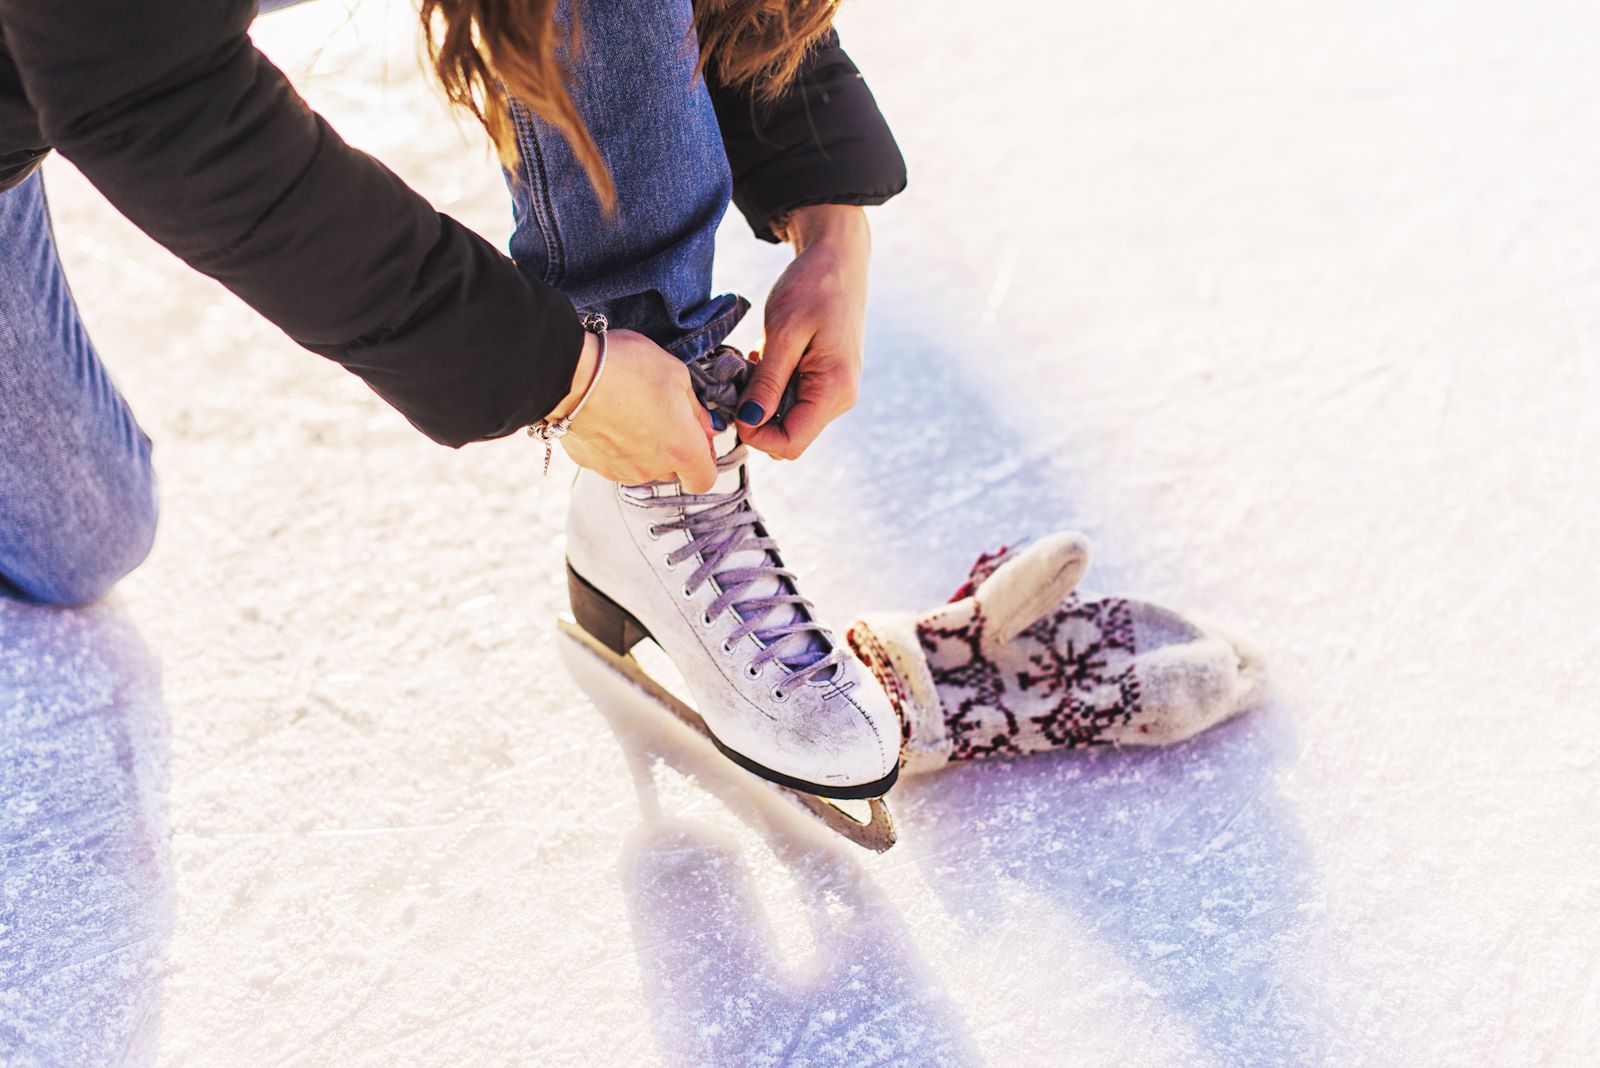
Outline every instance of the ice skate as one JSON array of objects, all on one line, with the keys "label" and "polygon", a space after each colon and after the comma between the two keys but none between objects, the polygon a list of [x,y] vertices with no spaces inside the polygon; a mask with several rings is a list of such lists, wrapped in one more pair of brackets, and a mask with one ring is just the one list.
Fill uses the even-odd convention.
[{"label": "ice skate", "polygon": [[694,701],[692,710],[661,690],[654,694],[740,766],[791,791],[832,826],[836,814],[858,827],[880,825],[879,838],[887,831],[887,811],[877,802],[864,822],[819,799],[879,799],[897,780],[901,726],[886,696],[862,663],[815,618],[748,498],[747,449],[730,429],[718,435],[718,481],[709,494],[687,494],[675,481],[624,487],[581,469],[574,484],[568,522],[568,573],[572,610],[580,635],[596,654],[608,654],[643,686],[647,677],[628,653],[640,640],[653,639],[679,669]]},{"label": "ice skate", "polygon": [[[891,814],[882,796],[861,801],[836,801],[773,783],[774,789],[802,807],[829,829],[855,844],[877,852],[884,852],[895,844],[896,834]],[[692,707],[644,668],[631,654],[621,656],[574,622],[563,618],[559,624],[560,631],[579,655],[585,654],[599,661],[641,692],[645,697],[715,744],[715,740],[699,715]]]}]

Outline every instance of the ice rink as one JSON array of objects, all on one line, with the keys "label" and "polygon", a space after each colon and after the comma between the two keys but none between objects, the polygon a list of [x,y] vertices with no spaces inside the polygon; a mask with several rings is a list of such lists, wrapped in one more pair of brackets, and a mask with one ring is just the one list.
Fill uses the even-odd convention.
[{"label": "ice rink", "polygon": [[[1170,751],[1060,754],[906,780],[891,793],[901,844],[880,857],[832,841],[714,750],[597,676],[574,680],[557,637],[569,463],[540,479],[541,450],[523,438],[451,451],[430,443],[343,371],[308,354],[138,233],[59,158],[46,167],[64,259],[100,350],[156,444],[164,522],[153,558],[102,604],[70,612],[0,602],[0,1064],[90,1065],[1590,1065],[1600,1052],[1600,144],[1600,16],[1589,2],[1203,0],[1186,5],[853,0],[839,23],[910,160],[909,191],[874,213],[875,259],[863,402],[798,463],[757,465],[755,497],[826,619],[943,601],[980,551],[1065,527],[1087,531],[1097,547],[1087,586],[1193,610],[1250,636],[1267,654],[1276,696],[1263,710]],[[347,138],[383,159],[439,205],[503,244],[512,220],[498,168],[422,76],[409,4],[329,0],[260,21],[255,37]],[[723,230],[718,283],[758,300],[786,259],[732,216]],[[759,307],[734,340],[758,336]]]}]

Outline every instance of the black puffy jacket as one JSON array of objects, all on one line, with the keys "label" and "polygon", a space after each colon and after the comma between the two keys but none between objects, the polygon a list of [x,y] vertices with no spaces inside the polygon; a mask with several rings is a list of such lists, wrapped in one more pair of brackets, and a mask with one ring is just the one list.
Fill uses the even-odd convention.
[{"label": "black puffy jacket", "polygon": [[[577,315],[563,294],[519,272],[511,260],[457,220],[438,212],[378,161],[346,144],[248,39],[256,0],[0,0],[0,190],[19,184],[52,148],[73,162],[112,204],[158,243],[224,285],[304,347],[343,364],[432,439],[451,446],[502,436],[546,415],[569,389],[583,337]],[[805,203],[879,203],[904,188],[904,162],[860,74],[831,34],[789,92],[774,106],[756,109],[747,95],[713,84],[711,89],[734,176],[734,200],[759,236],[775,241],[767,223],[777,214]]]}]

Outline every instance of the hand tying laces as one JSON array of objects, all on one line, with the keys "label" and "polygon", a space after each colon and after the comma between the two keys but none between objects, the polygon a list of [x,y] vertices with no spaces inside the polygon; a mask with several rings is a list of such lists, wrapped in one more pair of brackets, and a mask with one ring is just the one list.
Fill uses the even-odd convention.
[{"label": "hand tying laces", "polygon": [[[684,593],[687,597],[713,576],[720,590],[701,620],[707,625],[731,605],[742,620],[722,646],[727,653],[735,643],[754,633],[763,646],[745,669],[751,679],[759,676],[767,663],[775,661],[789,673],[772,691],[778,701],[804,682],[836,678],[842,663],[842,653],[826,627],[811,618],[811,602],[796,592],[793,574],[778,564],[775,541],[760,528],[761,517],[748,502],[749,486],[741,471],[739,488],[730,491],[635,498],[647,506],[683,511],[682,517],[651,524],[651,536],[678,529],[690,534],[690,541],[666,556],[668,570],[698,554],[702,562],[685,582]],[[718,461],[719,474],[741,467],[748,449],[742,442]],[[762,587],[777,592],[760,593]]]}]

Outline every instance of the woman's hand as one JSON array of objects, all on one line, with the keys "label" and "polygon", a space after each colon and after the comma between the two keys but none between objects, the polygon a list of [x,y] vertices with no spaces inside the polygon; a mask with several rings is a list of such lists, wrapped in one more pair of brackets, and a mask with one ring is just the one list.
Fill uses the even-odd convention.
[{"label": "woman's hand", "polygon": [[[783,460],[800,456],[827,424],[851,408],[857,399],[862,363],[870,236],[864,210],[853,205],[817,205],[796,210],[783,234],[796,248],[796,257],[775,282],[765,307],[765,339],[749,356],[758,364],[740,401],[740,436],[752,446]],[[797,402],[779,424],[769,422],[792,374],[798,376]]]},{"label": "woman's hand", "polygon": [[[689,494],[711,491],[716,477],[710,414],[698,403],[685,365],[638,332],[614,329],[608,331],[606,368],[587,403],[560,441],[573,460],[613,481],[628,485],[677,479]],[[573,389],[554,410],[558,416],[573,410],[593,377],[599,350],[599,337],[588,332],[573,382]]]}]

